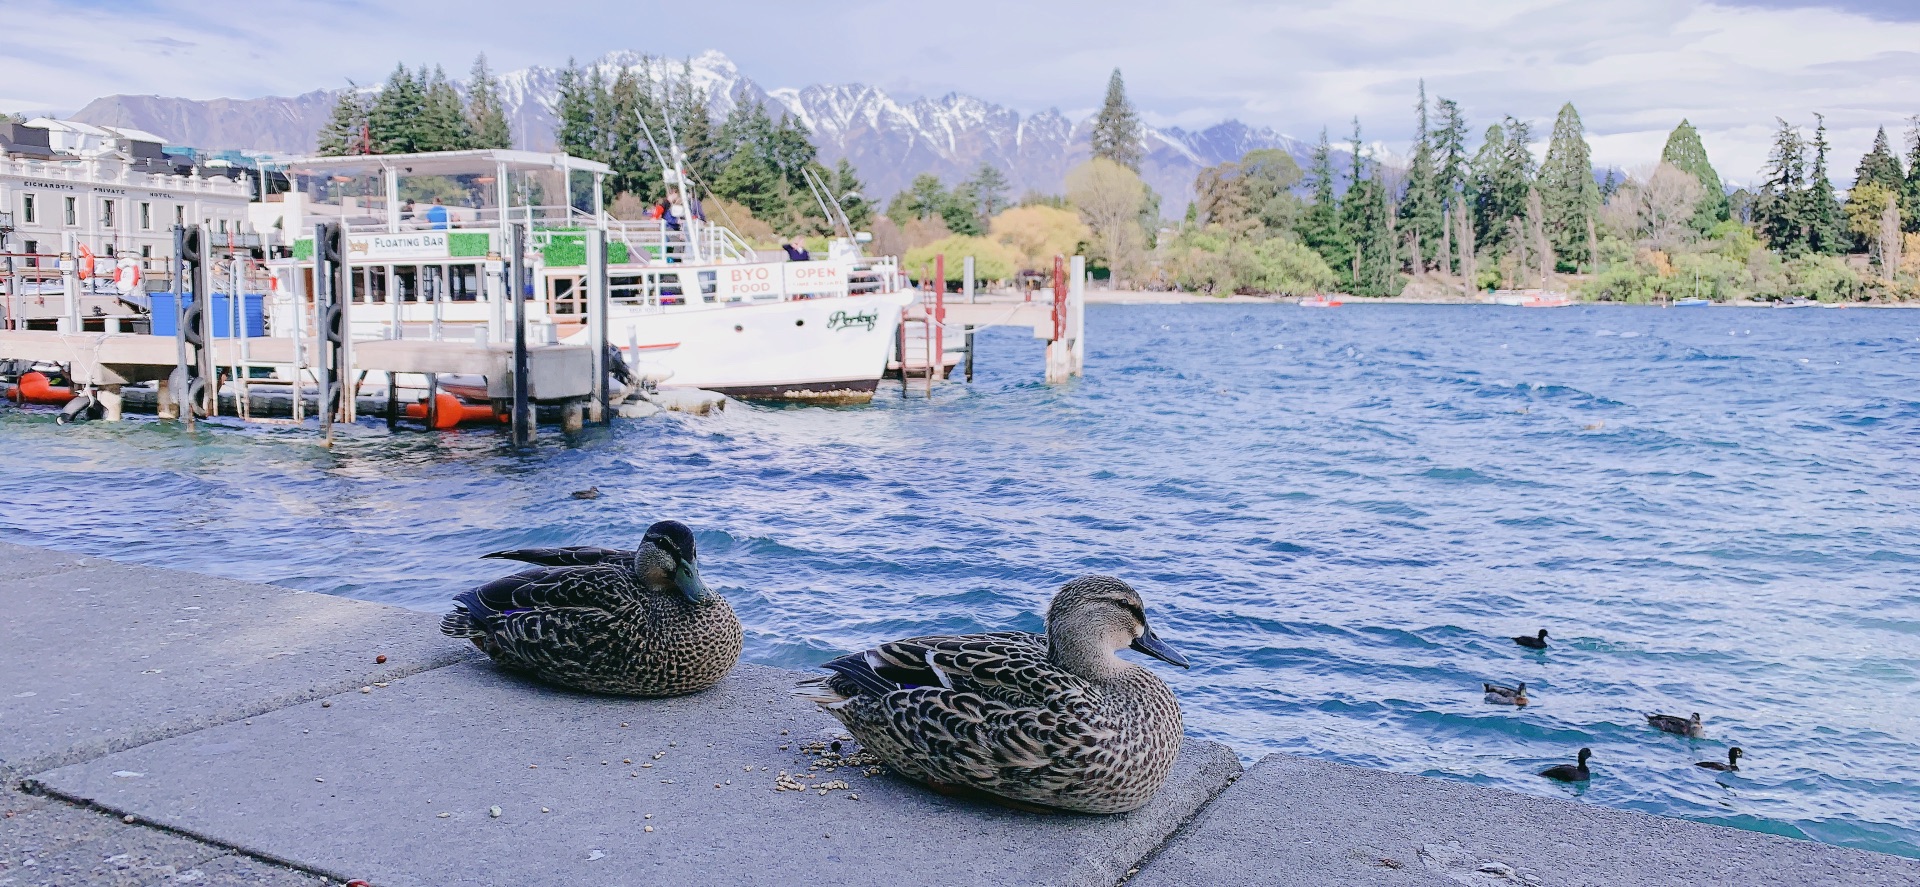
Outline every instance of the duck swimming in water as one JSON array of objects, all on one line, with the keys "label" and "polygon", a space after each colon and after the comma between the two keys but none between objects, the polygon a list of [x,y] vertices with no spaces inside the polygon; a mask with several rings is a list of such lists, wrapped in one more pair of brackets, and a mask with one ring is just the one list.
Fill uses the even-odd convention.
[{"label": "duck swimming in water", "polygon": [[925,636],[887,643],[825,663],[830,674],[804,682],[798,692],[841,721],[863,746],[899,773],[948,793],[977,794],[1009,806],[1101,814],[1126,812],[1146,804],[1168,776],[1182,740],[1183,724],[1178,702],[1166,684],[1144,667],[1120,659],[1115,653],[1126,647],[1183,668],[1189,663],[1151,630],[1139,594],[1122,580],[1094,575],[1069,582],[1052,598],[1045,633],[1007,632],[960,636]]},{"label": "duck swimming in water", "polygon": [[1739,771],[1738,760],[1744,753],[1740,747],[1731,747],[1728,752],[1727,762],[1723,763],[1716,761],[1708,761],[1696,762],[1695,766],[1710,770],[1721,772]]},{"label": "duck swimming in water", "polygon": [[1592,754],[1591,748],[1581,748],[1578,754],[1578,761],[1576,765],[1560,764],[1540,771],[1538,775],[1551,779],[1564,782],[1578,782],[1582,783],[1590,781],[1591,774],[1587,763]]},{"label": "duck swimming in water", "polygon": [[1704,730],[1701,715],[1695,711],[1689,719],[1673,715],[1657,714],[1646,714],[1645,717],[1650,725],[1663,732],[1694,738],[1703,738]]},{"label": "duck swimming in water", "polygon": [[1539,630],[1537,636],[1529,636],[1525,635],[1513,637],[1512,640],[1518,645],[1531,649],[1543,649],[1547,648],[1548,631],[1544,628]]},{"label": "duck swimming in water", "polygon": [[1510,687],[1489,683],[1482,683],[1485,693],[1484,702],[1491,704],[1511,705],[1524,707],[1529,704],[1529,699],[1526,693],[1526,685],[1523,681],[1515,687]]},{"label": "duck swimming in water", "polygon": [[470,639],[497,663],[556,685],[584,691],[635,696],[673,696],[698,691],[716,684],[735,665],[744,640],[741,625],[726,601],[708,589],[699,574],[693,536],[683,523],[663,520],[648,528],[637,551],[619,552],[608,549],[532,549],[492,554],[542,564],[461,594],[440,627],[446,635]]}]

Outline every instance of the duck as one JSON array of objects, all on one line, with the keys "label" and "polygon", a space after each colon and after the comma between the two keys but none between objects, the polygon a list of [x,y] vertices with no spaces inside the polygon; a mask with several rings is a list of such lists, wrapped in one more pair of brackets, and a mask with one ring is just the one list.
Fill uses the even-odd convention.
[{"label": "duck", "polygon": [[578,500],[588,500],[600,498],[600,492],[596,485],[586,489],[573,491],[571,497]]},{"label": "duck", "polygon": [[1701,715],[1695,711],[1690,719],[1672,715],[1658,714],[1646,714],[1645,717],[1650,725],[1663,732],[1694,738],[1703,738],[1704,732]]},{"label": "duck", "polygon": [[550,567],[579,567],[606,564],[632,570],[640,551],[633,549],[620,549],[592,546],[573,546],[569,547],[541,547],[495,551],[481,556],[486,559],[503,559]]},{"label": "duck", "polygon": [[1695,766],[1709,770],[1721,772],[1739,771],[1738,761],[1744,754],[1743,750],[1737,746],[1729,749],[1726,763],[1715,761],[1706,761],[1696,762]]},{"label": "duck", "polygon": [[1525,635],[1513,637],[1512,640],[1518,645],[1531,649],[1545,649],[1547,645],[1548,631],[1543,628],[1538,631],[1537,637]]},{"label": "duck", "polygon": [[[711,591],[701,578],[692,531],[679,521],[666,520],[650,525],[636,551],[594,557],[605,549],[532,549],[502,553],[537,565],[458,595],[440,627],[444,635],[469,639],[499,665],[553,685],[584,692],[647,697],[676,696],[703,690],[719,682],[736,664],[743,642],[742,625],[724,598]],[[563,553],[552,557],[529,556],[540,551]]]},{"label": "duck", "polygon": [[1515,687],[1510,687],[1489,683],[1482,683],[1485,693],[1484,702],[1492,704],[1512,705],[1524,707],[1529,704],[1525,682],[1521,682]]},{"label": "duck", "polygon": [[1578,753],[1578,763],[1573,765],[1561,764],[1540,771],[1538,775],[1558,781],[1583,783],[1591,781],[1591,773],[1587,763],[1592,754],[1591,749],[1582,747]]},{"label": "duck", "polygon": [[1116,655],[1127,648],[1179,667],[1190,667],[1186,658],[1158,637],[1147,620],[1141,595],[1122,579],[1091,575],[1066,583],[1051,599],[1044,634],[1015,631],[902,639],[836,658],[821,667],[830,673],[804,681],[796,692],[839,720],[863,746],[897,773],[939,791],[1031,811],[1112,814],[1134,810],[1146,804],[1166,780],[1181,744],[1184,726],[1178,700],[1166,683],[1146,668]]}]

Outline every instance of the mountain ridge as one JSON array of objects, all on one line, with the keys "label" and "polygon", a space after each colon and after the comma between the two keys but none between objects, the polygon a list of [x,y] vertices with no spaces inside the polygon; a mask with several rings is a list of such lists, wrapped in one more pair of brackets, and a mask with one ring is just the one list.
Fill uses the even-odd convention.
[{"label": "mountain ridge", "polygon": [[[810,132],[824,162],[830,165],[845,157],[857,167],[870,195],[883,200],[904,189],[917,174],[933,173],[950,186],[968,177],[985,161],[1001,168],[1015,195],[1028,190],[1057,194],[1068,169],[1090,156],[1091,117],[1075,122],[1055,108],[1027,114],[960,92],[903,101],[878,88],[858,83],[764,89],[723,54],[712,49],[680,61],[617,49],[584,66],[609,78],[625,68],[656,83],[684,72],[706,93],[716,121],[741,102],[757,101],[796,117]],[[309,153],[337,98],[349,88],[249,99],[196,100],[161,96],[110,95],[95,100],[69,118],[84,123],[128,126],[153,132],[175,143],[211,149],[233,149],[295,154]],[[1191,200],[1194,176],[1204,167],[1238,159],[1250,150],[1278,147],[1305,164],[1312,145],[1270,129],[1228,120],[1194,132],[1177,127],[1146,127],[1141,177],[1161,195],[1163,211],[1177,216]],[[534,66],[499,75],[502,97],[516,148],[552,150],[560,68]]]}]

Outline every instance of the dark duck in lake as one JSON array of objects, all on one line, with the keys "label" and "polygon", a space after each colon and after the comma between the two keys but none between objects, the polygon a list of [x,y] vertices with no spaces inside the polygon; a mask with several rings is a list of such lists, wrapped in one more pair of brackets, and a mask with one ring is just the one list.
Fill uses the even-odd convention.
[{"label": "dark duck in lake", "polygon": [[825,663],[831,674],[803,682],[799,693],[841,721],[863,746],[898,772],[945,793],[977,797],[1017,808],[1105,814],[1129,811],[1144,805],[1168,777],[1182,740],[1183,724],[1178,702],[1169,687],[1147,668],[1118,658],[1117,651],[1129,648],[1180,667],[1188,663],[1150,629],[1139,593],[1118,579],[1094,576],[1069,582],[1052,598],[1044,635],[1024,632],[918,637],[884,644]]},{"label": "dark duck in lake", "polygon": [[1701,715],[1696,712],[1689,718],[1663,714],[1650,714],[1644,715],[1650,725],[1663,732],[1694,738],[1704,737],[1704,729]]},{"label": "dark duck in lake", "polygon": [[736,664],[743,642],[742,626],[726,601],[707,587],[699,574],[693,534],[681,522],[661,521],[648,528],[637,551],[586,548],[518,550],[488,555],[540,564],[459,595],[441,625],[445,635],[470,639],[499,665],[562,687],[591,692],[639,696],[672,696],[703,690],[718,682]]},{"label": "dark duck in lake", "polygon": [[1483,683],[1485,695],[1484,699],[1485,703],[1518,706],[1527,706],[1530,701],[1527,695],[1525,682],[1520,682],[1517,686],[1511,687],[1490,683]]},{"label": "dark duck in lake", "polygon": [[1696,762],[1695,766],[1713,771],[1728,772],[1739,770],[1738,761],[1744,753],[1740,747],[1734,747],[1729,749],[1726,763],[1715,761],[1706,761]]},{"label": "dark duck in lake", "polygon": [[1543,649],[1547,648],[1548,631],[1544,628],[1539,630],[1537,636],[1529,636],[1525,635],[1513,637],[1512,640],[1518,645],[1531,649]]},{"label": "dark duck in lake", "polygon": [[1591,774],[1587,763],[1592,754],[1591,748],[1581,748],[1578,754],[1577,764],[1562,764],[1553,766],[1539,772],[1540,776],[1559,781],[1584,783],[1590,781]]}]

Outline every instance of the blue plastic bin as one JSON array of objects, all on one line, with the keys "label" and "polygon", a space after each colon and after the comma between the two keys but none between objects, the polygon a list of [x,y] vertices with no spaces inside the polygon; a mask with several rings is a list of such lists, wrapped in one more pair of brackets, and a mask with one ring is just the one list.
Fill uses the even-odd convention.
[{"label": "blue plastic bin", "polygon": [[[174,336],[176,332],[176,312],[173,293],[168,292],[149,293],[151,309],[151,335]],[[220,339],[234,337],[232,299],[228,294],[215,293],[211,299],[213,336]],[[250,293],[244,295],[242,307],[245,338],[265,336],[262,294]],[[193,294],[186,294],[186,304],[190,306],[194,300]]]}]

